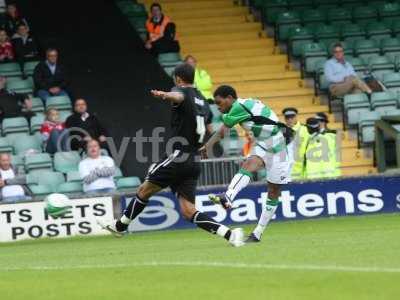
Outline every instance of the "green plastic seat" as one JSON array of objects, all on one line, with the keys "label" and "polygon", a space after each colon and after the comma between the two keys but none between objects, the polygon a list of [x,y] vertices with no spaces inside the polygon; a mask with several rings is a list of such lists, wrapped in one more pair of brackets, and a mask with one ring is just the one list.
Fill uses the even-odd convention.
[{"label": "green plastic seat", "polygon": [[79,166],[79,162],[81,161],[81,157],[77,151],[71,151],[67,152],[56,152],[54,155],[54,169],[59,172],[66,173],[70,172],[71,171],[77,171]]},{"label": "green plastic seat", "polygon": [[358,24],[347,24],[349,25],[342,26],[341,29],[341,36],[343,40],[350,40],[354,41],[357,38],[366,38],[366,33],[365,28]]},{"label": "green plastic seat", "polygon": [[45,120],[45,115],[41,113],[37,113],[36,115],[31,118],[30,130],[31,134],[33,134],[40,131],[42,125]]},{"label": "green plastic seat", "polygon": [[124,14],[129,17],[140,17],[147,16],[147,14],[145,6],[143,4],[135,3],[132,2],[131,5],[129,5],[121,7],[120,8],[123,13]]},{"label": "green plastic seat", "polygon": [[392,37],[391,36],[391,29],[386,26],[383,22],[371,22],[366,25],[366,31],[369,38],[372,39],[376,40],[379,42],[383,39]]},{"label": "green plastic seat", "polygon": [[0,64],[0,76],[11,77],[15,77],[20,76],[22,75],[19,64],[10,62],[12,63],[8,63]]},{"label": "green plastic seat", "polygon": [[398,3],[384,2],[378,8],[378,13],[381,19],[386,21],[391,20],[393,20],[400,17],[400,6]]},{"label": "green plastic seat", "polygon": [[370,56],[375,56],[380,53],[380,48],[378,45],[377,41],[373,40],[356,40],[354,44],[354,51],[357,56],[367,61]]},{"label": "green plastic seat", "polygon": [[141,183],[140,179],[137,177],[124,177],[117,180],[117,188],[118,190],[133,189],[139,187]]},{"label": "green plastic seat", "polygon": [[286,12],[280,13],[277,18],[276,23],[276,28],[277,40],[282,41],[286,41],[288,37],[290,28],[295,28],[301,25],[301,21],[300,16],[297,12],[287,11]]},{"label": "green plastic seat", "polygon": [[383,79],[383,83],[386,88],[390,91],[397,93],[400,91],[400,73],[387,73],[389,74],[384,74]]},{"label": "green plastic seat", "polygon": [[31,78],[29,78],[25,80],[20,79],[16,80],[12,80],[7,81],[7,89],[16,93],[28,93],[32,94],[33,92],[33,82]]},{"label": "green plastic seat", "polygon": [[378,12],[376,8],[369,6],[358,6],[354,8],[353,9],[352,13],[353,17],[353,20],[358,24],[362,26],[363,26],[378,19]]},{"label": "green plastic seat", "polygon": [[370,104],[368,98],[366,94],[353,94],[349,95],[345,95],[344,98],[344,109],[345,115],[347,119],[347,124],[351,126],[353,125],[357,125],[360,119],[361,114],[365,112],[369,112],[370,110]]},{"label": "green plastic seat", "polygon": [[25,154],[28,150],[34,150],[38,152],[42,152],[41,144],[35,136],[30,136],[28,135],[23,138],[19,138],[15,139],[13,144],[14,148],[16,154],[21,155]]},{"label": "green plastic seat", "polygon": [[57,189],[57,192],[65,194],[74,194],[83,192],[83,188],[82,183],[78,182],[64,182],[59,185]]},{"label": "green plastic seat", "polygon": [[25,62],[24,67],[24,71],[26,75],[33,75],[34,70],[35,68],[39,63],[39,61],[33,61],[29,62]]},{"label": "green plastic seat", "polygon": [[30,184],[29,187],[34,196],[44,196],[50,194],[54,192],[51,186],[45,185]]},{"label": "green plastic seat", "polygon": [[38,185],[42,185],[49,186],[52,192],[57,192],[58,188],[59,185],[65,182],[65,179],[63,174],[59,172],[43,171],[40,172],[40,173],[36,175],[36,181]]},{"label": "green plastic seat", "polygon": [[384,74],[391,73],[395,72],[395,65],[388,57],[384,56],[378,56],[376,57],[369,57],[368,63],[370,72],[373,72],[374,76],[378,79],[382,81],[383,79]]},{"label": "green plastic seat", "polygon": [[36,97],[33,97],[31,98],[32,102],[32,111],[37,113],[40,112],[44,112],[44,107],[43,102],[40,98]]},{"label": "green plastic seat", "polygon": [[374,110],[379,112],[382,109],[386,109],[389,107],[393,109],[397,109],[397,95],[394,93],[390,91],[387,91],[383,92],[376,92],[371,95],[371,106]]},{"label": "green plastic seat", "polygon": [[68,117],[72,114],[72,111],[68,110],[63,110],[59,112],[59,117],[60,121],[65,122]]},{"label": "green plastic seat", "polygon": [[11,162],[14,167],[24,167],[24,161],[21,156],[12,154],[11,157]]},{"label": "green plastic seat", "polygon": [[288,0],[288,4],[289,8],[295,10],[295,9],[299,9],[299,10],[313,7],[314,1],[312,0]]},{"label": "green plastic seat", "polygon": [[117,180],[118,180],[118,179],[123,177],[123,174],[120,168],[118,167],[116,167],[115,170],[114,179]]},{"label": "green plastic seat", "polygon": [[173,52],[169,53],[163,53],[158,55],[158,62],[159,62],[161,66],[166,67],[170,66],[174,66],[178,64],[182,61],[180,54],[181,53],[176,52]]},{"label": "green plastic seat", "polygon": [[393,62],[395,62],[395,57],[398,55],[400,55],[400,40],[397,38],[387,38],[381,40],[381,45],[382,53],[386,56]]},{"label": "green plastic seat", "polygon": [[53,165],[52,160],[49,154],[47,153],[36,153],[38,154],[33,154],[25,156],[25,169],[27,172],[31,172],[33,170],[39,170],[37,169],[44,170],[48,170],[52,171],[53,169]]},{"label": "green plastic seat", "polygon": [[305,45],[313,42],[314,38],[313,32],[309,29],[309,28],[300,26],[295,28],[291,28],[288,33],[288,37],[289,53],[290,54],[295,57],[300,57],[302,53],[303,46]]},{"label": "green plastic seat", "polygon": [[315,9],[306,9],[308,10],[304,10],[301,16],[302,21],[304,24],[319,23],[325,23],[327,18],[325,13],[323,10]]},{"label": "green plastic seat", "polygon": [[326,59],[321,59],[315,63],[315,89],[316,95],[320,92],[327,92],[329,87],[329,83],[326,78],[324,72],[324,68],[326,61]]},{"label": "green plastic seat", "polygon": [[327,15],[328,22],[333,23],[335,23],[339,21],[347,21],[351,22],[352,18],[352,15],[350,10],[344,8],[336,7],[338,8],[333,8],[328,10]]},{"label": "green plastic seat", "polygon": [[304,45],[302,55],[302,69],[306,73],[314,73],[315,71],[315,65],[317,61],[323,58],[327,58],[327,53],[326,46],[322,43],[312,43]]},{"label": "green plastic seat", "polygon": [[16,117],[12,118],[5,118],[2,123],[2,131],[4,135],[8,135],[10,133],[27,133],[29,132],[29,128],[27,119],[23,117]]},{"label": "green plastic seat", "polygon": [[375,138],[375,130],[374,126],[375,122],[381,118],[381,115],[376,111],[370,111],[368,112],[364,112],[364,113],[360,115],[360,120],[358,124],[358,132],[359,136],[358,137],[362,144],[370,144],[374,142]]},{"label": "green plastic seat", "polygon": [[62,110],[69,110],[69,112],[72,108],[72,104],[70,99],[69,96],[55,96],[48,98],[46,102],[46,109],[53,108],[54,108],[61,111]]},{"label": "green plastic seat", "polygon": [[67,172],[67,182],[82,182],[82,180],[80,174],[78,170],[74,170],[76,171],[71,171]]},{"label": "green plastic seat", "polygon": [[0,137],[0,153],[13,153],[14,150],[12,145],[7,138],[3,137]]},{"label": "green plastic seat", "polygon": [[320,42],[324,42],[326,46],[333,42],[338,42],[340,39],[340,31],[338,27],[336,26],[323,24],[323,25],[318,26],[315,31],[315,35],[316,39]]},{"label": "green plastic seat", "polygon": [[262,14],[262,21],[267,24],[274,24],[276,21],[278,15],[288,9],[288,4],[287,0],[271,0],[264,2],[261,10]]}]

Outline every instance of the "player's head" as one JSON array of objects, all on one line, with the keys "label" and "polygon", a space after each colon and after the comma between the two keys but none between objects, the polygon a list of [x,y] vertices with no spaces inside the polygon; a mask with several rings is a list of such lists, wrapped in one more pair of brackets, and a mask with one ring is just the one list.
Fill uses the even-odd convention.
[{"label": "player's head", "polygon": [[226,113],[231,109],[233,102],[235,102],[238,97],[236,92],[234,88],[230,86],[226,85],[222,85],[217,88],[214,93],[214,99],[215,103],[218,107],[218,108],[222,113]]},{"label": "player's head", "polygon": [[282,113],[284,116],[286,125],[289,127],[292,127],[296,125],[298,121],[297,118],[298,111],[296,108],[290,107],[286,107],[288,108],[283,109]]},{"label": "player's head", "polygon": [[193,67],[189,64],[187,63],[183,63],[176,66],[176,67],[173,74],[174,80],[176,85],[179,86],[187,85],[191,85],[194,83],[195,71]]}]

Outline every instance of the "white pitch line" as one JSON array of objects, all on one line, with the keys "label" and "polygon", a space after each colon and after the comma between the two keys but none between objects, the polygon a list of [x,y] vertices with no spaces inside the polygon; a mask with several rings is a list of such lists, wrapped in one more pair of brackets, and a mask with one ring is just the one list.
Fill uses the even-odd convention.
[{"label": "white pitch line", "polygon": [[172,266],[181,267],[220,267],[244,269],[254,269],[275,270],[310,271],[344,272],[379,273],[400,273],[400,268],[361,267],[353,266],[318,265],[312,265],[302,264],[298,265],[282,264],[253,264],[222,262],[204,262],[200,261],[188,262],[159,262],[156,261],[152,262],[122,264],[88,265],[54,266],[38,266],[16,267],[0,267],[0,272],[15,271],[56,271],[82,269],[95,269],[118,268],[141,267],[174,267]]}]

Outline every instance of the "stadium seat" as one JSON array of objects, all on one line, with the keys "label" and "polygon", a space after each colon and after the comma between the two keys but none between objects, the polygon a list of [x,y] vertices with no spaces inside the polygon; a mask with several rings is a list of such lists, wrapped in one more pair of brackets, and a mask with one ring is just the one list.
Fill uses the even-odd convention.
[{"label": "stadium seat", "polygon": [[372,22],[367,24],[366,29],[367,35],[369,39],[377,40],[379,44],[381,40],[385,38],[390,38],[391,36],[391,29],[387,27],[386,26],[383,22]]},{"label": "stadium seat", "polygon": [[389,90],[393,92],[396,92],[400,91],[400,73],[389,73],[383,75],[383,83],[385,87]]},{"label": "stadium seat", "polygon": [[0,153],[13,153],[14,150],[12,145],[7,138],[3,137],[0,137]]},{"label": "stadium seat", "polygon": [[365,40],[356,40],[354,44],[354,51],[357,56],[367,61],[370,56],[374,56],[379,55],[380,51],[377,41],[373,40],[367,40],[363,39]]},{"label": "stadium seat", "polygon": [[77,171],[81,158],[78,152],[76,151],[72,151],[68,152],[58,152],[54,154],[54,169],[59,172],[63,173],[67,173],[71,171]]},{"label": "stadium seat", "polygon": [[289,55],[291,55],[295,57],[300,57],[302,53],[303,46],[309,43],[313,42],[314,36],[312,31],[309,28],[300,26],[295,28],[291,28],[288,33],[288,37]]},{"label": "stadium seat", "polygon": [[42,152],[41,144],[35,136],[30,136],[28,135],[23,138],[19,138],[14,140],[13,144],[14,148],[16,154],[21,155],[25,154],[28,151],[33,150],[38,152]]},{"label": "stadium seat", "polygon": [[63,182],[65,183],[61,183],[57,188],[57,192],[59,193],[67,194],[73,194],[80,193],[83,191],[83,187],[81,182]]},{"label": "stadium seat", "polygon": [[25,156],[25,169],[27,172],[31,172],[33,170],[48,170],[52,171],[53,167],[52,159],[48,153],[36,153],[38,154],[33,154]]},{"label": "stadium seat", "polygon": [[31,78],[29,78],[25,80],[20,79],[16,80],[8,80],[7,83],[7,89],[16,93],[27,93],[31,94],[33,91],[33,82]]},{"label": "stadium seat", "polygon": [[350,10],[340,7],[336,7],[338,8],[333,8],[328,10],[327,15],[328,22],[329,22],[332,24],[345,21],[345,22],[350,23],[352,20],[352,15]]},{"label": "stadium seat", "polygon": [[44,196],[52,193],[55,191],[49,186],[45,185],[29,184],[29,188],[35,197],[36,196]]},{"label": "stadium seat", "polygon": [[389,58],[385,56],[375,56],[377,57],[371,56],[373,57],[369,57],[368,63],[369,67],[369,69],[373,74],[376,78],[382,81],[383,79],[384,74],[393,73],[395,70],[395,63],[391,62]]},{"label": "stadium seat", "polygon": [[283,12],[287,10],[288,6],[288,4],[287,0],[270,0],[265,2],[264,1],[262,8],[262,21],[267,24],[274,24],[276,21],[278,15]]},{"label": "stadium seat", "polygon": [[117,189],[120,190],[136,188],[140,186],[141,182],[139,178],[137,177],[124,177],[117,180]]},{"label": "stadium seat", "polygon": [[18,77],[22,75],[19,64],[18,63],[14,63],[10,62],[12,63],[6,63],[0,64],[0,76],[9,77]]},{"label": "stadium seat", "polygon": [[390,107],[395,110],[397,107],[397,95],[392,92],[388,91],[386,92],[376,92],[371,95],[371,105],[372,109],[379,112],[383,109],[387,109],[385,108]]},{"label": "stadium seat", "polygon": [[140,3],[137,3],[131,2],[131,4],[122,6],[120,8],[123,13],[124,14],[129,17],[140,17],[147,16],[147,13],[144,5]]},{"label": "stadium seat", "polygon": [[277,36],[276,39],[280,41],[286,41],[289,35],[289,30],[292,28],[296,28],[301,25],[301,21],[300,16],[297,12],[287,11],[278,15],[275,28],[276,30],[275,32]]},{"label": "stadium seat", "polygon": [[45,118],[44,114],[40,113],[37,113],[36,115],[31,118],[31,122],[30,129],[31,134],[33,134],[40,131],[42,125],[45,119]]},{"label": "stadium seat", "polygon": [[82,179],[81,179],[79,171],[75,170],[77,171],[71,171],[67,172],[67,182],[82,182]]},{"label": "stadium seat", "polygon": [[362,93],[363,94],[357,94],[345,95],[343,104],[344,106],[344,110],[347,121],[346,123],[349,125],[357,125],[360,119],[360,115],[364,113],[365,112],[369,112],[370,110],[370,104],[367,95]]},{"label": "stadium seat", "polygon": [[174,66],[174,67],[182,61],[181,57],[179,53],[172,52],[170,53],[165,53],[159,54],[158,59],[159,64],[164,67],[169,67]]},{"label": "stadium seat", "polygon": [[43,171],[36,175],[36,181],[38,185],[42,185],[50,187],[51,191],[53,192],[57,192],[58,188],[59,185],[65,182],[65,179],[63,174],[59,172]]},{"label": "stadium seat", "polygon": [[399,18],[400,16],[400,5],[397,3],[383,2],[378,8],[378,13],[382,21],[383,20],[387,21],[390,20],[395,20]]},{"label": "stadium seat", "polygon": [[38,112],[44,112],[44,107],[43,102],[40,98],[34,97],[32,99],[31,97],[32,103],[32,111],[37,113]]},{"label": "stadium seat", "polygon": [[123,175],[121,169],[118,167],[115,168],[114,180],[118,180],[118,179],[123,177]]},{"label": "stadium seat", "polygon": [[306,26],[306,24],[317,23],[321,24],[326,22],[326,17],[325,13],[321,10],[315,9],[306,9],[308,10],[304,10],[301,16],[302,21]]},{"label": "stadium seat", "polygon": [[24,67],[24,71],[26,75],[33,75],[34,70],[37,65],[38,65],[39,61],[33,61],[29,62],[25,62]]},{"label": "stadium seat", "polygon": [[367,35],[365,29],[361,25],[357,24],[348,24],[341,26],[341,36],[344,41],[348,41],[349,40],[353,42],[357,39],[363,39],[367,37]]},{"label": "stadium seat", "polygon": [[327,92],[329,87],[329,83],[326,79],[324,73],[324,67],[326,60],[327,59],[322,59],[316,62],[315,71],[315,93],[317,96],[320,91],[325,92]]},{"label": "stadium seat", "polygon": [[312,0],[288,0],[288,5],[290,9],[297,10],[302,10],[304,9],[313,7],[314,1]]},{"label": "stadium seat", "polygon": [[72,104],[70,98],[67,96],[55,96],[48,98],[48,100],[46,102],[46,109],[53,108],[54,108],[61,111],[66,110],[71,111],[72,107]]},{"label": "stadium seat", "polygon": [[12,118],[5,118],[2,123],[2,131],[4,135],[7,135],[11,133],[27,133],[29,132],[29,128],[27,119],[23,117],[16,117]]},{"label": "stadium seat", "polygon": [[340,32],[338,27],[337,26],[321,24],[316,28],[315,32],[315,36],[319,43],[323,42],[326,46],[327,46],[334,42],[338,42],[340,39]]},{"label": "stadium seat", "polygon": [[363,144],[369,144],[374,142],[375,138],[375,130],[374,126],[375,122],[376,121],[380,119],[380,115],[379,112],[375,111],[372,111],[368,112],[364,112],[364,113],[360,115],[360,121],[358,127],[358,137],[359,141]]},{"label": "stadium seat", "polygon": [[360,58],[356,57],[347,56],[346,59],[353,67],[357,74],[363,77],[365,72],[369,69],[368,68],[364,61]]},{"label": "stadium seat", "polygon": [[325,45],[322,43],[311,43],[303,46],[302,57],[302,69],[306,73],[314,73],[315,69],[316,65],[315,67],[316,62],[322,58],[327,58],[327,53]]},{"label": "stadium seat", "polygon": [[378,19],[378,12],[376,8],[369,6],[357,6],[359,7],[354,7],[352,12],[353,18],[354,21],[358,24],[362,26],[363,26]]},{"label": "stadium seat", "polygon": [[72,111],[68,110],[64,110],[59,112],[59,117],[60,121],[65,122],[68,117],[72,114]]},{"label": "stadium seat", "polygon": [[24,167],[24,163],[23,159],[19,156],[17,155],[13,155],[12,153],[11,158],[11,162],[14,167]]}]

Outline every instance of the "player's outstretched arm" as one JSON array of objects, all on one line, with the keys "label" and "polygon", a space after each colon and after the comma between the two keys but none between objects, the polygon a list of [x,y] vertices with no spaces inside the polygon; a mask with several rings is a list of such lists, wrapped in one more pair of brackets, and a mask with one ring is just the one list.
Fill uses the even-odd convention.
[{"label": "player's outstretched arm", "polygon": [[153,97],[158,98],[169,101],[173,103],[180,103],[184,101],[184,96],[182,93],[178,92],[173,92],[175,91],[170,92],[166,92],[157,90],[151,90],[151,93]]}]

